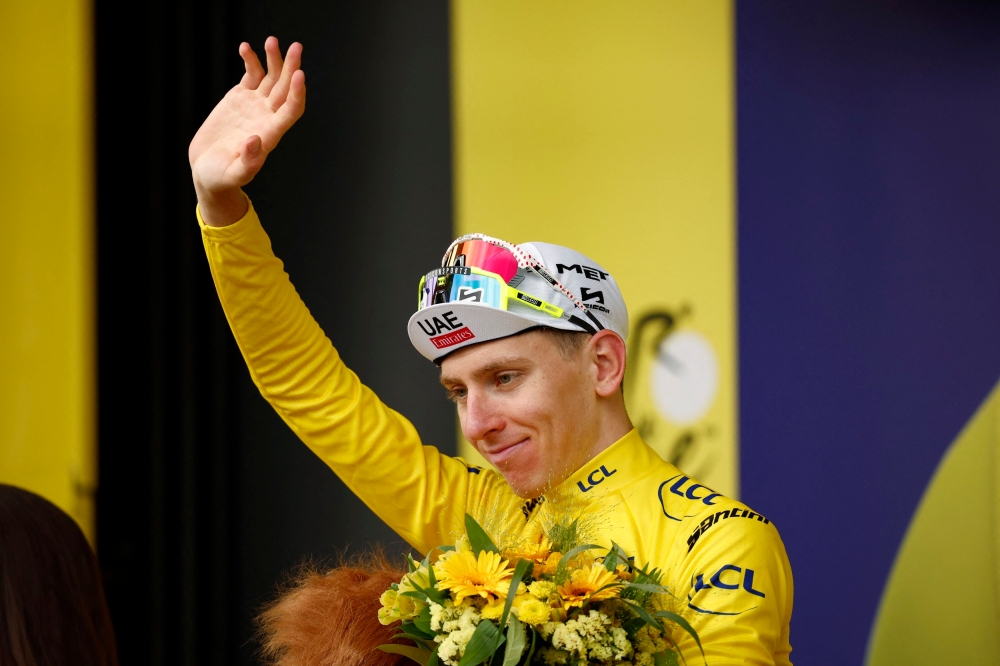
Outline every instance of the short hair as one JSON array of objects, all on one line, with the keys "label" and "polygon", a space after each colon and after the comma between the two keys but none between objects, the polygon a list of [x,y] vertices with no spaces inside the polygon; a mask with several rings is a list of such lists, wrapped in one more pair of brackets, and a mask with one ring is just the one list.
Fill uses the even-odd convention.
[{"label": "short hair", "polygon": [[537,329],[544,333],[550,339],[560,352],[563,357],[567,359],[572,359],[576,357],[589,340],[592,334],[581,331],[571,331],[546,327],[543,328]]},{"label": "short hair", "polygon": [[0,616],[5,624],[0,629],[0,664],[7,666],[28,666],[71,663],[84,666],[118,666],[117,649],[96,559],[84,535],[73,519],[49,501],[33,493],[10,485],[0,484],[0,591]]},{"label": "short hair", "polygon": [[[589,339],[592,337],[592,334],[581,331],[570,331],[546,327],[531,330],[540,330],[546,334],[559,350],[564,359],[571,360],[576,358]],[[624,375],[619,387],[619,390],[624,397]]]}]

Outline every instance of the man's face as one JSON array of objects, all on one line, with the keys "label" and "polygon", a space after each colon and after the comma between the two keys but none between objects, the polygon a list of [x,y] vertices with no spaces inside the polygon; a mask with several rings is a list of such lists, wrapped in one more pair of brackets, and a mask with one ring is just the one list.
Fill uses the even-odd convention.
[{"label": "man's face", "polygon": [[592,425],[598,399],[594,386],[595,371],[584,348],[569,358],[561,352],[550,336],[540,331],[531,332],[469,347],[451,354],[441,365],[441,382],[456,403],[463,433],[481,454],[502,473],[515,492],[524,497],[534,497],[565,478],[588,460],[594,434]]}]

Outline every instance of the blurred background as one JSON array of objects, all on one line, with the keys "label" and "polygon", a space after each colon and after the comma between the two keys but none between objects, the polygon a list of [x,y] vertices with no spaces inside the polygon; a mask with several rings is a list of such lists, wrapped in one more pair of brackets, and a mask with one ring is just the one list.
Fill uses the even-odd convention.
[{"label": "blurred background", "polygon": [[661,454],[717,490],[740,497],[779,526],[795,572],[792,660],[802,664],[1000,663],[1000,33],[1000,5],[991,1],[758,3],[728,1],[352,2],[241,0],[111,3],[104,0],[0,1],[0,26],[9,64],[0,98],[0,480],[41,492],[75,517],[97,548],[123,664],[256,664],[252,618],[297,563],[329,561],[379,542],[395,553],[405,548],[283,424],[254,388],[217,302],[194,214],[186,145],[212,107],[241,76],[240,41],[261,51],[265,36],[304,43],[309,92],[307,112],[247,189],[294,283],[348,364],[390,405],[412,419],[426,442],[470,456],[430,364],[413,351],[404,333],[419,275],[436,265],[451,238],[466,231],[567,244],[599,260],[620,282],[632,319],[627,399],[632,419]]}]

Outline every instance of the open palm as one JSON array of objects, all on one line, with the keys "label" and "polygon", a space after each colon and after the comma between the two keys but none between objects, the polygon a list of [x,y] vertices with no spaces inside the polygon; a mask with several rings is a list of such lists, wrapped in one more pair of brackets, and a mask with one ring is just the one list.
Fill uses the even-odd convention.
[{"label": "open palm", "polygon": [[214,109],[197,132],[189,147],[189,156],[194,182],[200,196],[234,191],[250,182],[263,165],[268,153],[275,148],[283,135],[302,115],[305,105],[305,75],[300,69],[302,46],[293,42],[282,61],[277,38],[269,37],[265,43],[267,66],[266,73],[252,48],[246,43],[240,44],[240,53],[245,63],[246,73],[239,84],[230,90]]}]

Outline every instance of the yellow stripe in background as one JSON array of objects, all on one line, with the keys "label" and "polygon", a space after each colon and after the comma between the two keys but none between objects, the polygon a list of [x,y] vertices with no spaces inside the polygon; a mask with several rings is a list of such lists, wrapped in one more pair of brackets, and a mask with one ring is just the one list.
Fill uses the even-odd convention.
[{"label": "yellow stripe in background", "polygon": [[873,628],[866,662],[869,666],[963,664],[1000,664],[1000,387],[999,383],[950,447],[936,471],[908,529],[887,584]]},{"label": "yellow stripe in background", "polygon": [[93,542],[93,491],[96,479],[94,379],[94,321],[92,152],[91,6],[89,0],[44,0],[37,2],[7,2],[0,4],[0,34],[11,64],[0,87],[0,349],[0,482],[22,486],[45,496],[72,515]]},{"label": "yellow stripe in background", "polygon": [[[733,18],[730,0],[674,2],[528,1],[452,0],[452,42],[456,235],[477,230],[515,242],[538,240],[570,246],[596,259],[618,279],[630,310],[629,371],[626,388],[630,414],[646,438],[664,456],[715,489],[735,497],[738,491],[737,438],[733,63]],[[461,454],[482,461],[460,436]]]}]

